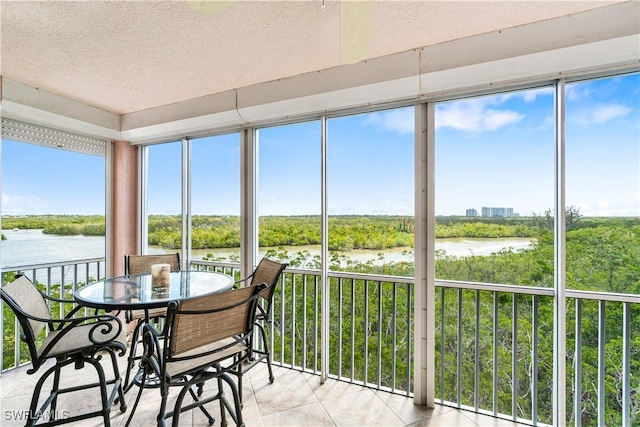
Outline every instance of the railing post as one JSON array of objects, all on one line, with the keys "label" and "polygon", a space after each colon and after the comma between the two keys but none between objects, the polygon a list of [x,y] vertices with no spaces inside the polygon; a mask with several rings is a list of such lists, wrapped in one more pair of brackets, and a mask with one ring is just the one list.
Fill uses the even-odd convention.
[{"label": "railing post", "polygon": [[575,299],[575,335],[574,344],[575,348],[574,363],[574,406],[573,411],[575,418],[575,427],[582,427],[582,360],[582,299]]},{"label": "railing post", "polygon": [[631,355],[631,303],[625,302],[623,306],[623,332],[622,336],[623,340],[622,369],[622,423],[623,427],[631,427],[631,422],[630,416],[631,410],[631,387],[630,383]]},{"label": "railing post", "polygon": [[598,396],[597,411],[598,415],[597,417],[599,426],[606,426],[605,415],[605,395],[606,391],[605,386],[606,357],[605,353],[606,343],[606,305],[605,301],[599,301],[598,306],[598,377],[597,384]]}]

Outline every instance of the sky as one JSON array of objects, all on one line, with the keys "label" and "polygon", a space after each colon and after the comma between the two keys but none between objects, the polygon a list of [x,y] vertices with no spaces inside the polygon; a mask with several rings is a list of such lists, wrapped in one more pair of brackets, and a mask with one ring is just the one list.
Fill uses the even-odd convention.
[{"label": "sky", "polygon": [[[436,215],[463,215],[471,207],[480,213],[482,207],[509,207],[521,215],[542,214],[554,206],[554,93],[551,87],[438,103],[436,107]],[[566,203],[579,208],[584,216],[640,216],[640,75],[635,75],[572,83],[566,85]],[[414,215],[414,109],[407,107],[328,119],[327,172],[327,204],[330,214]],[[2,141],[2,214],[104,214],[104,158],[8,141]],[[258,133],[258,209],[260,215],[320,214],[321,170],[320,122],[312,121],[260,129]],[[191,208],[194,214],[238,215],[240,208],[240,139],[238,133],[192,140]],[[180,185],[180,142],[151,146],[149,153],[149,194],[148,211],[153,214],[178,214],[181,208]]]}]

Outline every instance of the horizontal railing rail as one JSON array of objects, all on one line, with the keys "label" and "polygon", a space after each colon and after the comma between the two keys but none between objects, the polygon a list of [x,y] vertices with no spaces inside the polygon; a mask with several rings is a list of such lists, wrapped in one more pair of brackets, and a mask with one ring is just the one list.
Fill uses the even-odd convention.
[{"label": "horizontal railing rail", "polygon": [[240,274],[241,272],[239,264],[226,262],[197,260],[192,260],[189,265],[189,269],[199,271],[212,271],[227,274],[231,276],[236,280],[241,280]]},{"label": "horizontal railing rail", "polygon": [[[551,424],[553,384],[553,289],[510,285],[437,280],[436,285],[436,344],[435,355],[436,399],[438,403],[533,425]],[[567,392],[571,403],[567,423],[575,425],[605,424],[629,426],[640,410],[640,382],[637,373],[640,368],[640,335],[638,331],[640,315],[640,296],[575,290],[566,290],[567,351]],[[329,376],[335,379],[408,396],[413,396],[413,340],[414,323],[413,278],[342,272],[329,272],[330,309]],[[287,268],[282,275],[275,297],[267,330],[274,364],[318,374],[321,364],[321,306],[323,287],[319,270]],[[47,293],[57,297],[70,295],[89,278],[99,279],[104,271],[104,258],[70,262],[5,268],[2,275],[20,272],[36,278]],[[3,370],[19,367],[21,354],[18,326],[2,307],[13,328],[3,328]],[[223,272],[240,280],[240,266],[234,263],[193,260],[188,268]]]}]

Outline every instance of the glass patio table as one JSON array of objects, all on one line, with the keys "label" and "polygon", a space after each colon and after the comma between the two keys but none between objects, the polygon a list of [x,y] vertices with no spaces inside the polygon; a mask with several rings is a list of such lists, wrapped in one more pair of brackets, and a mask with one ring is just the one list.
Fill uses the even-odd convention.
[{"label": "glass patio table", "polygon": [[112,311],[143,309],[147,310],[155,308],[167,307],[170,301],[178,301],[211,293],[221,292],[232,288],[235,280],[229,275],[215,272],[183,270],[171,272],[169,283],[165,285],[152,284],[152,277],[151,273],[135,274],[115,277],[93,283],[77,290],[74,295],[76,302],[87,307]]}]

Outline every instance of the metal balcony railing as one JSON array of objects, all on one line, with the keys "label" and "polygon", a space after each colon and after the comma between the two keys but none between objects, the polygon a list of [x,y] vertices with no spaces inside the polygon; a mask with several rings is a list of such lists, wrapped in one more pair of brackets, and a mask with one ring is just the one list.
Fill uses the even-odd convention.
[{"label": "metal balcony railing", "polygon": [[[553,379],[554,289],[438,280],[436,284],[436,394],[438,403],[533,425],[552,424]],[[567,290],[566,323],[568,423],[575,425],[629,425],[640,412],[640,384],[637,373],[640,368],[640,296]],[[329,376],[340,380],[409,396],[413,395],[413,278],[330,272],[330,347]],[[319,272],[288,268],[283,274],[272,314],[270,343],[275,364],[319,374],[320,358],[320,305],[322,289]]]},{"label": "metal balcony railing", "polygon": [[[553,398],[553,330],[554,290],[541,288],[447,281],[436,281],[436,397],[438,403],[533,425],[551,424]],[[574,425],[631,425],[640,412],[640,335],[640,296],[567,290],[566,323],[568,423]],[[339,380],[408,396],[413,396],[413,278],[332,272],[329,276],[330,304],[329,376]],[[283,274],[275,297],[268,332],[274,364],[318,374],[321,363],[321,302],[323,285],[318,271],[289,268]],[[46,291],[56,296],[70,295],[80,286],[102,275],[104,259],[93,259],[64,264],[50,264],[5,270],[4,274],[20,271],[38,280]],[[4,307],[3,371],[20,365],[19,331],[12,316]],[[221,271],[240,279],[239,264],[192,260],[191,269]]]}]

